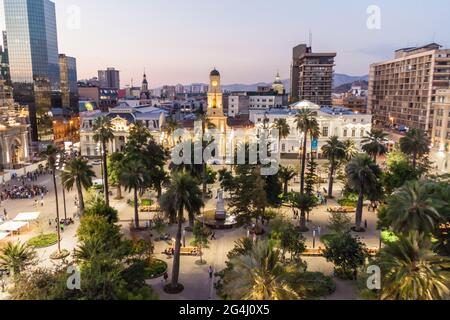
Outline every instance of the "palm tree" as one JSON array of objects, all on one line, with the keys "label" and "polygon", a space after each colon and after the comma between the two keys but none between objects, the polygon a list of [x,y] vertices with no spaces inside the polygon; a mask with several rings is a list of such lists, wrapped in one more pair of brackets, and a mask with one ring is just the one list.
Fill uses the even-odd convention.
[{"label": "palm tree", "polygon": [[262,241],[255,244],[248,253],[235,256],[229,262],[232,269],[226,273],[223,279],[223,291],[230,299],[237,300],[298,300],[300,297],[287,280],[289,274],[293,271],[291,267],[287,267],[282,263],[280,251],[275,249],[268,241]]},{"label": "palm tree", "polygon": [[306,165],[307,145],[308,135],[311,135],[317,132],[319,125],[317,121],[314,117],[314,112],[309,109],[304,109],[300,110],[296,117],[297,129],[302,132],[304,136],[303,138],[302,161],[301,166],[300,187],[301,193],[304,193],[305,183],[305,175]]},{"label": "palm tree", "polygon": [[109,157],[109,171],[110,177],[109,177],[112,185],[117,187],[117,193],[116,198],[117,200],[121,200],[123,198],[122,193],[122,187],[120,183],[119,176],[123,166],[125,157],[124,153],[118,152],[113,152]]},{"label": "palm tree", "polygon": [[384,133],[383,130],[375,129],[370,130],[372,131],[365,133],[368,135],[362,141],[363,144],[362,149],[364,151],[371,156],[372,156],[375,163],[377,162],[377,157],[385,154],[389,151],[386,145],[388,134]]},{"label": "palm tree", "polygon": [[365,230],[361,226],[362,220],[364,196],[369,193],[376,194],[378,190],[378,179],[381,174],[381,170],[375,162],[366,154],[358,154],[349,163],[346,168],[346,173],[348,181],[348,185],[354,190],[358,192],[358,199],[356,211],[355,227],[354,231],[360,232]]},{"label": "palm tree", "polygon": [[31,246],[27,244],[23,244],[19,242],[14,243],[8,242],[5,247],[0,250],[0,266],[9,270],[13,273],[14,276],[18,276],[21,272],[25,270],[30,266],[34,265],[36,262],[37,255],[35,250]]},{"label": "palm tree", "polygon": [[290,127],[286,119],[277,119],[274,124],[274,128],[278,130],[278,135],[279,133],[278,140],[278,146],[279,152],[281,155],[281,140],[287,138],[290,134]]},{"label": "palm tree", "polygon": [[345,161],[348,162],[358,153],[356,145],[354,140],[348,139],[344,141],[343,140],[343,144],[345,155]]},{"label": "palm tree", "polygon": [[416,230],[422,233],[428,234],[434,231],[436,226],[438,225],[442,218],[442,217],[436,208],[437,200],[430,197],[430,192],[428,192],[426,183],[417,181],[407,181],[404,186],[394,192],[393,196],[389,199],[385,217],[396,233],[407,233],[412,230]]},{"label": "palm tree", "polygon": [[53,182],[55,195],[56,213],[56,218],[58,222],[56,228],[57,226],[57,237],[58,243],[57,241],[58,252],[62,251],[61,250],[60,245],[61,238],[60,229],[60,217],[59,212],[58,193],[56,181],[56,167],[57,155],[59,154],[59,150],[53,145],[48,145],[46,149],[41,152],[42,159],[46,160],[49,167],[52,173]]},{"label": "palm tree", "polygon": [[177,221],[177,230],[173,263],[171,284],[166,289],[171,292],[180,292],[183,287],[179,284],[180,258],[182,231],[185,210],[189,212],[198,214],[204,205],[201,191],[198,186],[196,179],[186,174],[175,174],[172,178],[171,185],[165,194],[163,194],[160,200],[161,206],[171,221]]},{"label": "palm tree", "polygon": [[440,257],[435,255],[430,249],[430,242],[426,235],[415,232],[405,236],[400,236],[398,241],[389,243],[381,251],[377,260],[378,264],[382,268],[383,280],[380,299],[385,300],[448,300],[450,292],[448,286],[450,279],[448,272],[443,271],[444,265],[448,265],[450,261],[448,257]]},{"label": "palm tree", "polygon": [[92,166],[88,164],[88,161],[81,158],[75,158],[70,161],[66,166],[65,170],[61,174],[61,178],[63,187],[69,191],[73,189],[75,184],[77,190],[80,207],[80,214],[84,214],[84,205],[83,188],[87,189],[92,186],[92,178],[96,176],[93,170],[92,171]]},{"label": "palm tree", "polygon": [[306,214],[307,212],[311,212],[315,205],[315,201],[314,197],[306,193],[292,193],[291,196],[290,200],[293,207],[300,210],[300,224],[299,228],[301,232],[306,232],[309,230],[306,226]]},{"label": "palm tree", "polygon": [[93,137],[95,142],[101,143],[102,149],[102,157],[103,171],[105,202],[109,207],[109,190],[108,179],[107,156],[108,151],[107,149],[107,145],[110,141],[114,139],[113,129],[112,126],[111,121],[107,116],[103,116],[95,119],[93,128],[95,133]]},{"label": "palm tree", "polygon": [[139,228],[139,211],[138,194],[143,194],[145,190],[150,184],[150,179],[145,167],[143,163],[138,160],[133,159],[124,162],[122,169],[119,175],[120,184],[124,186],[125,191],[133,192],[134,206],[134,212],[135,228]]},{"label": "palm tree", "polygon": [[[213,129],[215,128],[215,124],[211,122],[206,112],[202,108],[198,116],[202,123],[202,155],[203,155],[208,143],[204,140],[207,129]],[[206,159],[202,156],[202,194],[204,202],[206,198],[207,188],[207,164]]]},{"label": "palm tree", "polygon": [[422,130],[418,129],[412,129],[405,136],[400,139],[400,148],[403,153],[410,155],[412,155],[412,165],[415,170],[417,166],[417,162],[418,158],[428,153],[431,147],[429,147],[431,143],[429,138],[426,133]]},{"label": "palm tree", "polygon": [[344,159],[346,155],[345,150],[345,145],[341,142],[337,136],[332,136],[322,148],[323,155],[328,159],[330,164],[329,172],[329,176],[328,197],[333,199],[333,192],[334,178],[335,172],[340,160]]},{"label": "palm tree", "polygon": [[167,135],[167,141],[169,141],[169,136],[171,140],[171,142],[172,143],[168,144],[173,146],[174,142],[173,139],[173,135],[176,130],[180,128],[180,125],[176,119],[170,118],[165,124],[163,128],[163,129]]},{"label": "palm tree", "polygon": [[282,166],[279,171],[279,175],[283,183],[284,187],[284,194],[285,198],[287,196],[289,191],[288,190],[289,181],[293,179],[297,173],[295,169],[291,167],[284,167]]}]

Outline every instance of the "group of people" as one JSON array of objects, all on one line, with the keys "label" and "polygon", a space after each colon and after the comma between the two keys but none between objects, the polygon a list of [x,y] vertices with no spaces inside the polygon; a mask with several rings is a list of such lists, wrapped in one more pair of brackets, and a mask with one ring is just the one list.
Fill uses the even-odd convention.
[{"label": "group of people", "polygon": [[48,191],[45,186],[30,185],[26,185],[20,186],[15,185],[13,186],[7,186],[3,188],[0,194],[0,200],[3,201],[10,199],[14,200],[19,199],[31,199],[35,197],[39,196],[43,197]]}]

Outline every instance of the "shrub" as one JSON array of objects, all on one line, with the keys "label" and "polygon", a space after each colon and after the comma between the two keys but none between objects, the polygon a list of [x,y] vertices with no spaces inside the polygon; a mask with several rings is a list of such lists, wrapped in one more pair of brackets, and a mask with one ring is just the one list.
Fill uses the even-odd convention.
[{"label": "shrub", "polygon": [[146,278],[152,279],[157,278],[161,276],[166,272],[168,267],[167,263],[161,260],[157,259],[152,259],[152,260],[149,265],[144,270]]}]

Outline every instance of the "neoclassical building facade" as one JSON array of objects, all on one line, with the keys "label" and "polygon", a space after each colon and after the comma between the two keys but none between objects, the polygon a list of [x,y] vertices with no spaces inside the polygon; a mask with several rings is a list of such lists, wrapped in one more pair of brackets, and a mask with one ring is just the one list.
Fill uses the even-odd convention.
[{"label": "neoclassical building facade", "polygon": [[30,161],[30,126],[28,109],[14,102],[12,94],[12,89],[8,86],[4,80],[0,79],[0,171],[11,169],[16,169],[22,167]]}]

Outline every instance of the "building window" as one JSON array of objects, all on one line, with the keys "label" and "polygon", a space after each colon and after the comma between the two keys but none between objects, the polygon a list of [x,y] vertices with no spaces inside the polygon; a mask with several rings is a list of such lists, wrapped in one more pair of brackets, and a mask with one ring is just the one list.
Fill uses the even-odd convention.
[{"label": "building window", "polygon": [[365,130],[363,129],[361,129],[360,134],[361,139],[363,136],[364,138],[365,132]]},{"label": "building window", "polygon": [[323,127],[322,135],[325,137],[328,137],[329,133],[329,128],[327,127]]},{"label": "building window", "polygon": [[354,128],[352,131],[352,137],[356,137],[356,131]]},{"label": "building window", "polygon": [[283,142],[282,147],[282,151],[284,154],[286,150],[286,146]]},{"label": "building window", "polygon": [[348,135],[348,130],[346,129],[344,129],[343,134],[344,137],[347,137]]}]

